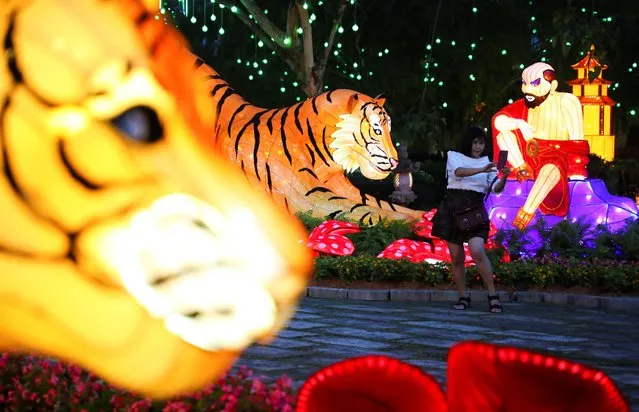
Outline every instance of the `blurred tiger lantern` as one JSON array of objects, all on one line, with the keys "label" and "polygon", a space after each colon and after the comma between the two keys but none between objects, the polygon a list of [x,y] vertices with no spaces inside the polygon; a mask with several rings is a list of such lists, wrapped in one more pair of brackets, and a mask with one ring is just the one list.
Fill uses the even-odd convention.
[{"label": "blurred tiger lantern", "polygon": [[239,169],[220,156],[214,156],[205,146],[207,125],[215,121],[215,111],[204,103],[208,92],[195,86],[193,67],[182,45],[186,43],[173,28],[155,19],[157,2],[134,0],[14,0],[0,7],[0,31],[4,40],[4,67],[0,76],[0,147],[4,171],[0,180],[0,316],[2,323],[0,350],[35,352],[79,364],[119,387],[159,399],[196,390],[221,376],[249,344],[271,338],[286,324],[307,281],[312,261],[309,251],[299,240],[305,235],[302,226],[272,203],[265,194],[252,188]]}]

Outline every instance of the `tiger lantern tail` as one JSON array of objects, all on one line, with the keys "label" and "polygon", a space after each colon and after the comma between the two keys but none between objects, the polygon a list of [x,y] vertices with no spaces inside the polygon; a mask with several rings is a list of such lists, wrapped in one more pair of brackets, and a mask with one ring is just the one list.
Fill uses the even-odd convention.
[{"label": "tiger lantern tail", "polygon": [[0,9],[0,34],[3,39],[3,62],[0,66],[0,210],[0,351],[26,351],[69,361],[90,370],[111,383],[143,395],[164,398],[196,390],[219,378],[249,344],[271,339],[290,318],[307,281],[313,257],[301,241],[306,238],[303,227],[247,181],[234,164],[205,148],[207,126],[216,120],[205,89],[198,88],[191,61],[174,58],[185,42],[173,28],[155,19],[157,0],[6,0]]},{"label": "tiger lantern tail", "polygon": [[240,167],[251,184],[262,187],[276,203],[292,213],[311,211],[312,215],[331,219],[339,216],[364,224],[377,224],[380,220],[419,219],[423,213],[376,198],[361,191],[352,184],[344,174],[359,170],[366,178],[380,180],[388,176],[398,164],[398,157],[390,136],[392,121],[384,108],[385,98],[382,94],[375,98],[350,90],[340,89],[322,94],[289,107],[274,109],[265,109],[248,103],[225,82],[222,77],[197,56],[191,55],[199,79],[209,91],[217,118],[209,133],[211,144]]}]

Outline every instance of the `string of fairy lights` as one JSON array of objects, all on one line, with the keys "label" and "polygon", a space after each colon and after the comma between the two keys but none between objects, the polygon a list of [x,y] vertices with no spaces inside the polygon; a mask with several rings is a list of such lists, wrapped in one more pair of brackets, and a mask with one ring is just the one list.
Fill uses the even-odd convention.
[{"label": "string of fairy lights", "polygon": [[[344,19],[344,24],[338,28],[332,50],[330,62],[336,70],[353,81],[363,81],[374,77],[375,73],[364,64],[364,60],[371,57],[391,59],[391,51],[388,47],[380,50],[369,50],[362,48],[353,57],[344,52],[349,41],[346,34],[357,32],[359,28],[356,9],[358,5],[356,0],[349,0],[349,6],[355,9],[351,19]],[[203,32],[217,37],[225,35],[226,31],[224,23],[224,18],[237,18],[229,15],[239,13],[235,5],[228,7],[218,0],[177,0],[181,10],[170,10],[164,7],[164,0],[160,0],[160,13],[157,18],[168,13],[180,12]],[[279,59],[275,51],[271,50],[253,34],[249,34],[254,43],[254,50],[245,57],[236,59],[237,65],[245,69],[249,80],[256,80],[265,75],[270,71],[280,76],[281,83],[279,89],[281,93],[294,93],[298,101],[305,97],[300,94],[299,81],[295,75],[288,70],[281,71],[281,65],[271,65]],[[427,41],[424,59],[424,75],[423,79],[425,87],[443,88],[447,83],[442,73],[450,72],[450,68],[443,64],[446,60],[446,48],[464,47],[467,52],[466,58],[470,61],[475,60],[483,38],[479,35],[468,44],[462,46],[454,39],[446,40],[436,35],[436,27],[432,37]],[[539,38],[541,31],[538,20],[533,14],[533,0],[529,0],[530,19],[528,24],[532,41],[531,46],[538,48],[538,60],[547,61],[547,46]],[[308,11],[309,23],[313,26],[318,20],[317,13],[324,4],[322,0],[312,2],[308,1],[302,5]],[[488,17],[481,16],[482,10],[477,4],[469,10],[474,19]],[[286,37],[275,42],[285,47],[292,44],[292,39]],[[472,83],[478,81],[479,74],[471,71],[466,78]],[[638,108],[621,108],[631,116],[637,116]],[[639,72],[638,62],[633,62],[628,69],[629,73]],[[600,17],[603,23],[613,24],[613,16]],[[443,97],[440,102],[440,108],[444,110],[449,106],[447,100]],[[581,8],[581,13],[590,13],[594,16],[598,15],[598,11]],[[616,82],[610,86],[610,91],[619,90],[620,84]],[[498,51],[502,57],[510,53],[506,47]],[[514,66],[524,70],[525,65],[523,62]],[[298,36],[303,33],[301,26],[297,31]],[[264,8],[263,13],[268,16],[269,10]],[[586,51],[581,51],[579,55],[584,56]],[[565,46],[570,47],[571,43],[567,41]],[[324,42],[324,47],[329,47],[328,42]],[[617,107],[622,107],[622,103],[618,102]],[[324,85],[324,89],[329,89],[329,85]],[[249,13],[248,18],[254,20]]]}]

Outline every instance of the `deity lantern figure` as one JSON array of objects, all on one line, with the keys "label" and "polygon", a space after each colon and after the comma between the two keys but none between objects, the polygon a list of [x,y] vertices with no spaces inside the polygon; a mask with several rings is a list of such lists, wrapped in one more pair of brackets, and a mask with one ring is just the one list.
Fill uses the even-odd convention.
[{"label": "deity lantern figure", "polygon": [[530,223],[537,209],[546,214],[565,216],[569,208],[568,179],[582,180],[587,177],[586,166],[588,162],[589,146],[584,137],[582,107],[579,100],[575,95],[556,91],[558,84],[554,68],[547,63],[537,62],[522,71],[522,90],[524,97],[504,107],[495,114],[492,120],[495,154],[497,159],[499,150],[508,150],[508,162],[512,169],[512,177],[517,179],[520,183],[526,180],[535,180],[524,205],[519,211],[513,222],[514,227],[523,229]]}]

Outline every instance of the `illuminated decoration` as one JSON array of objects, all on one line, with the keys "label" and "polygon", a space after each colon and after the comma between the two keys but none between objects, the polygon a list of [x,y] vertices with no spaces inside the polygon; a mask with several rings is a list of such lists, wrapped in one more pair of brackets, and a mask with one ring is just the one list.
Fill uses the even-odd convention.
[{"label": "illuminated decoration", "polygon": [[600,64],[599,60],[594,55],[595,48],[593,44],[586,56],[571,67],[577,71],[577,79],[567,82],[572,86],[573,94],[578,97],[583,107],[584,138],[589,142],[590,152],[608,161],[614,160],[615,154],[615,137],[611,131],[611,112],[615,102],[608,95],[608,88],[613,83],[602,78],[603,72],[609,66]]},{"label": "illuminated decoration", "polygon": [[163,398],[197,390],[224,374],[248,344],[270,340],[288,321],[305,286],[312,261],[310,251],[303,245],[304,229],[248,183],[238,168],[205,148],[206,127],[215,121],[215,112],[206,104],[208,91],[196,88],[191,60],[180,58],[185,42],[172,28],[153,18],[158,1],[118,0],[42,0],[5,2],[2,9],[3,65],[0,88],[3,99],[0,127],[3,170],[0,223],[0,316],[2,320],[0,350],[38,353],[76,363],[116,385],[147,396]]},{"label": "illuminated decoration", "polygon": [[[544,215],[538,210],[530,223],[535,224],[541,215],[550,228],[565,219],[590,225],[594,227],[602,224],[612,231],[617,231],[622,229],[626,226],[628,221],[639,219],[639,210],[633,199],[610,194],[602,180],[598,179],[587,179],[583,181],[569,181],[568,186],[568,193],[570,208],[566,216]],[[491,221],[497,228],[504,229],[510,227],[518,212],[525,203],[533,186],[533,181],[525,181],[521,183],[509,181],[502,193],[489,195],[486,205]],[[531,242],[527,249],[531,252],[538,249],[544,242],[536,231],[529,231]]]},{"label": "illuminated decoration", "polygon": [[581,104],[575,95],[556,91],[558,84],[553,67],[545,63],[537,62],[523,70],[521,90],[525,97],[505,106],[493,116],[494,158],[498,158],[499,150],[508,150],[508,162],[512,169],[511,178],[516,178],[519,182],[534,180],[526,201],[513,220],[513,225],[521,229],[527,227],[538,208],[542,213],[565,217],[569,208],[568,179],[585,179],[587,175],[586,166],[588,162],[589,147],[587,142],[583,137],[583,124]]},{"label": "illuminated decoration", "polygon": [[377,180],[387,177],[398,164],[397,154],[390,136],[391,120],[384,108],[385,97],[381,95],[375,98],[350,90],[341,89],[328,92],[286,108],[266,109],[249,104],[240,96],[211,68],[200,59],[193,56],[198,78],[210,92],[212,102],[217,109],[218,117],[215,127],[211,127],[210,143],[220,152],[227,156],[240,167],[252,185],[263,188],[277,204],[293,213],[310,211],[313,216],[333,218],[338,215],[361,224],[376,224],[382,219],[417,219],[424,213],[393,204],[363,193],[349,182],[344,173],[359,170],[364,177]]},{"label": "illuminated decoration", "polygon": [[[432,219],[436,213],[436,209],[432,209],[424,214],[423,217],[412,225],[412,229],[415,234],[427,240],[428,241],[420,241],[409,239],[398,239],[386,247],[377,257],[395,260],[406,259],[414,263],[429,263],[433,264],[442,263],[451,263],[452,261],[448,247],[446,242],[432,235]],[[500,247],[494,242],[494,237],[497,232],[497,228],[491,222],[489,233],[489,237],[485,246],[488,250]],[[465,266],[471,266],[475,264],[471,256],[468,244],[464,243],[465,259]],[[507,252],[505,250],[501,260],[505,262],[511,261]]]},{"label": "illuminated decoration", "polygon": [[391,194],[390,198],[392,202],[407,205],[416,200],[417,196],[412,190],[413,182],[413,177],[412,172],[416,171],[420,168],[414,165],[412,161],[408,157],[407,145],[403,144],[398,144],[398,148],[399,162],[394,171],[393,184],[395,189]]},{"label": "illuminated decoration", "polygon": [[[491,193],[486,203],[493,224],[499,228],[506,228],[511,225],[523,229],[535,223],[541,215],[547,224],[553,226],[564,219],[594,225],[603,224],[613,231],[623,228],[628,220],[636,220],[639,216],[636,204],[628,198],[611,195],[600,179],[586,179],[589,147],[588,141],[583,140],[583,123],[580,101],[573,94],[556,92],[557,83],[552,67],[544,63],[536,63],[524,70],[522,77],[522,87],[525,97],[505,107],[493,117],[493,133],[495,141],[495,159],[499,150],[509,150],[508,162],[513,170],[504,191],[498,194]],[[534,233],[530,249],[532,250],[543,242]]]},{"label": "illuminated decoration", "polygon": [[315,258],[321,254],[326,255],[344,256],[353,254],[354,249],[353,242],[344,235],[351,233],[357,233],[361,231],[360,227],[352,223],[348,222],[333,220],[323,222],[312,230],[307,241],[307,246],[313,250]]},{"label": "illuminated decoration", "polygon": [[630,404],[614,383],[604,372],[581,364],[552,356],[513,347],[467,341],[454,344],[449,351],[445,394],[435,378],[417,367],[389,356],[379,355],[369,355],[346,359],[323,368],[306,380],[299,392],[296,404],[296,412],[339,412],[362,411],[376,412],[387,411],[402,412],[425,411],[441,412],[484,411],[517,411],[528,412],[548,410],[566,410],[588,412],[630,412]]}]

